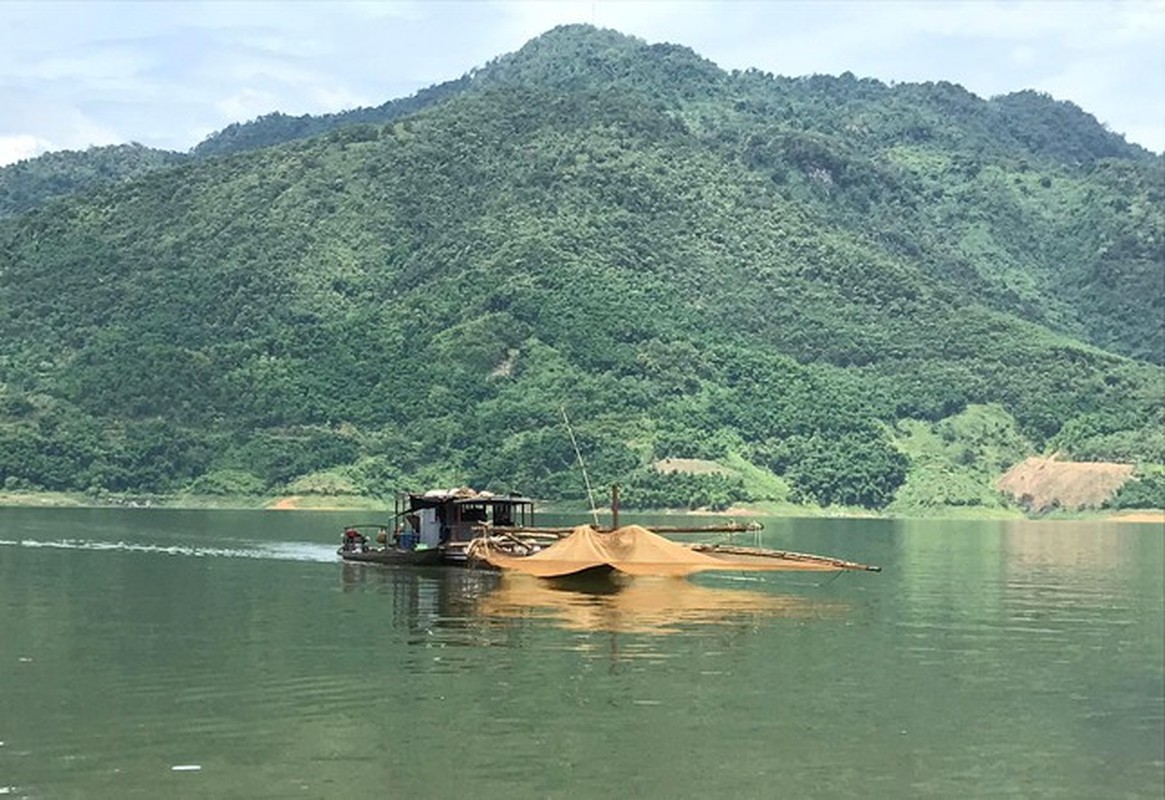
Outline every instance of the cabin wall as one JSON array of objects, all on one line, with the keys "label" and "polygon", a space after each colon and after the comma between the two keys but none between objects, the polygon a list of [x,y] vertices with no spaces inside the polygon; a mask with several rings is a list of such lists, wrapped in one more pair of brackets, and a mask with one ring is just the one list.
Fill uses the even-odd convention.
[{"label": "cabin wall", "polygon": [[436,508],[424,508],[419,510],[418,514],[420,522],[420,542],[429,547],[437,547],[440,542],[441,534],[441,527]]}]

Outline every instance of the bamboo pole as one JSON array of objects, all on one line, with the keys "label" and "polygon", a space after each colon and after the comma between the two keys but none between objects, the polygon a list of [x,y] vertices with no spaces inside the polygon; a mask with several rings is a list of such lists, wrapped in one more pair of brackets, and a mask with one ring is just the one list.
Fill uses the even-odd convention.
[{"label": "bamboo pole", "polygon": [[801,561],[819,563],[826,563],[841,569],[860,571],[881,572],[880,566],[857,563],[831,557],[790,551],[770,550],[762,548],[745,547],[715,544],[702,544],[697,543],[686,545],[694,551],[708,553],[721,553],[729,555],[744,555],[765,558],[779,558],[794,561]]}]

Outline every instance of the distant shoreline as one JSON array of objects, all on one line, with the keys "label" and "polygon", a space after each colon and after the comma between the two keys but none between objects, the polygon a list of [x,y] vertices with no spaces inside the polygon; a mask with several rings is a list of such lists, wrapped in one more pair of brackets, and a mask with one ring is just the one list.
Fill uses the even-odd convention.
[{"label": "distant shoreline", "polygon": [[[132,495],[97,498],[80,493],[46,492],[0,492],[0,508],[134,508],[138,509],[304,511],[334,512],[345,511],[386,513],[392,510],[391,500],[359,496],[246,496],[174,495],[158,496]],[[1085,520],[1165,525],[1165,509],[1086,510],[1038,515],[1027,514],[1020,509],[993,509],[978,507],[940,507],[903,514],[878,512],[867,509],[805,506],[782,503],[761,503],[734,506],[721,511],[702,509],[693,510],[670,508],[624,510],[627,515],[666,514],[717,517],[777,517],[873,519],[996,520],[1064,521]],[[542,513],[587,515],[588,510],[575,504],[549,503],[539,508]],[[602,508],[598,513],[609,519],[610,509]]]}]

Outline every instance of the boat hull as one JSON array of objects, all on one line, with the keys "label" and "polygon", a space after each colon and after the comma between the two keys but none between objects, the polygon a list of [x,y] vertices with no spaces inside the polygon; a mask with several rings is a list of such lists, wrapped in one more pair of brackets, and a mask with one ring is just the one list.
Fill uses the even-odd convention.
[{"label": "boat hull", "polygon": [[390,564],[422,566],[429,565],[436,565],[442,563],[442,555],[439,549],[407,550],[392,548],[369,549],[364,551],[356,550],[345,550],[341,548],[337,553],[345,561],[356,563]]}]

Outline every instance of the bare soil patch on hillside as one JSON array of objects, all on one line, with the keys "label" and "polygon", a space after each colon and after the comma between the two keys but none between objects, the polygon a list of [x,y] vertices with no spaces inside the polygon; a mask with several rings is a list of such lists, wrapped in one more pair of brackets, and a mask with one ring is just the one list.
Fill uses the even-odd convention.
[{"label": "bare soil patch on hillside", "polygon": [[996,484],[998,489],[1013,496],[1017,501],[1034,511],[1041,512],[1057,508],[1073,510],[1088,508],[1098,508],[1111,498],[1132,476],[1134,465],[1108,462],[1079,462],[1059,461],[1051,458],[1031,457],[1011,468]]}]

